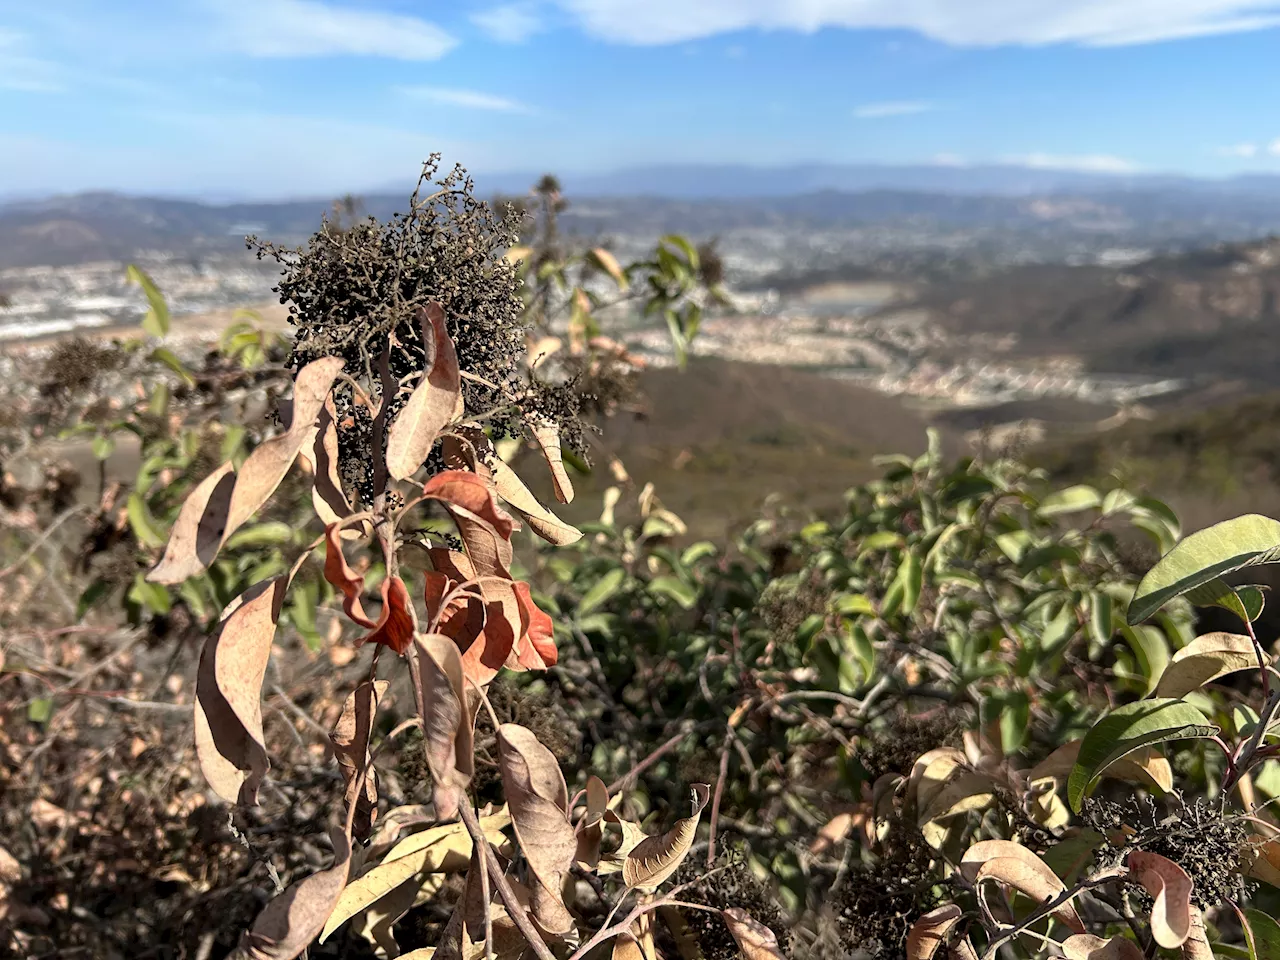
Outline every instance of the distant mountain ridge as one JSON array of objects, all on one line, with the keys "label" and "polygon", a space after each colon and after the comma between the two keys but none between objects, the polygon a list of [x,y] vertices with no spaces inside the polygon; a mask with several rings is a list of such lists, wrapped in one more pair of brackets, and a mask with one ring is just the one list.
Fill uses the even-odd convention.
[{"label": "distant mountain ridge", "polygon": [[[933,228],[1001,230],[1043,235],[1046,231],[1113,237],[1116,245],[1185,246],[1253,237],[1280,230],[1280,176],[1252,175],[1217,181],[1165,175],[1087,173],[1009,166],[895,166],[812,164],[775,167],[674,165],[632,168],[606,174],[566,174],[561,183],[572,201],[564,227],[583,234],[653,234],[674,230],[702,236],[740,228],[800,229],[888,224],[925,232]],[[0,268],[125,259],[147,249],[192,256],[241,249],[247,232],[294,243],[314,232],[331,203],[329,198],[214,203],[188,199],[90,192],[0,203]],[[478,175],[477,187],[482,196],[524,194],[537,177],[532,173]],[[411,186],[362,196],[364,210],[382,220],[404,208]]]}]

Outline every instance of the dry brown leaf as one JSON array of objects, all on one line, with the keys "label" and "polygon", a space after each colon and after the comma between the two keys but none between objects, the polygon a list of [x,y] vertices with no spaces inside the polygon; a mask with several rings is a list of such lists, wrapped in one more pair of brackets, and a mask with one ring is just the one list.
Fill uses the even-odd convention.
[{"label": "dry brown leaf", "polygon": [[369,764],[369,743],[378,707],[389,685],[387,680],[363,681],[346,699],[342,712],[330,733],[336,760],[343,775],[345,784],[345,805],[350,812],[354,804],[353,835],[362,839],[367,837],[376,816],[377,792],[375,770],[369,766],[363,780],[363,789],[360,789],[361,769]]},{"label": "dry brown leaf", "polygon": [[1246,876],[1263,881],[1280,889],[1280,838],[1264,839],[1260,837],[1254,837],[1250,840],[1245,870]]},{"label": "dry brown leaf", "polygon": [[457,818],[460,798],[473,773],[473,738],[469,712],[465,708],[465,682],[461,658],[456,645],[450,638],[436,633],[417,636],[415,649],[421,682],[422,699],[418,704],[423,723],[424,749],[433,784],[433,798],[437,817],[445,822]]},{"label": "dry brown leaf", "polygon": [[333,834],[335,857],[333,865],[292,885],[270,902],[258,916],[251,929],[243,937],[237,956],[252,960],[292,960],[301,954],[321,932],[346,883],[351,853],[350,838],[335,827]]},{"label": "dry brown leaf", "polygon": [[233,464],[228,460],[193,489],[184,502],[173,527],[162,560],[147,574],[147,581],[163,584],[179,584],[203,571],[212,563],[224,541],[232,492],[236,482]]},{"label": "dry brown leaf", "polygon": [[416,616],[406,586],[399,576],[391,576],[383,580],[381,587],[382,606],[379,618],[372,626],[372,631],[354,642],[357,647],[367,643],[381,644],[389,647],[397,654],[404,655],[411,647],[417,628]]},{"label": "dry brown leaf", "polygon": [[282,434],[262,443],[249,456],[238,471],[228,510],[228,516],[224,538],[229,536],[241,525],[258,511],[276,489],[312,434],[318,417],[334,381],[343,366],[343,359],[336,357],[323,357],[308,364],[300,370],[295,380],[292,403],[293,415],[288,429]]},{"label": "dry brown leaf", "polygon": [[581,531],[563,521],[542,504],[513,469],[499,458],[494,457],[490,466],[497,494],[520,514],[534,533],[554,545],[561,546],[577,542],[582,536]]},{"label": "dry brown leaf", "polygon": [[623,865],[623,879],[627,886],[651,893],[674,873],[687,855],[694,841],[701,813],[710,799],[710,787],[705,784],[695,784],[691,787],[693,795],[693,814],[680,820],[665,835],[648,837],[631,851]]},{"label": "dry brown leaf", "polygon": [[[918,822],[921,826],[935,820],[940,820],[966,812],[986,808],[994,801],[993,784],[989,777],[979,773],[962,771],[931,796],[930,802],[919,812]],[[922,785],[928,784],[927,779]]]},{"label": "dry brown leaf", "polygon": [[[960,871],[972,884],[989,877],[1014,888],[1041,904],[1061,895],[1066,889],[1061,879],[1034,853],[1022,845],[1007,840],[988,840],[972,845],[961,858]],[[1052,912],[1059,920],[1076,932],[1083,933],[1085,929],[1073,905],[1067,901]]]},{"label": "dry brown leaf", "polygon": [[339,523],[335,522],[326,526],[326,555],[324,567],[324,578],[344,595],[343,608],[347,617],[356,623],[367,628],[375,627],[374,621],[368,617],[363,608],[361,598],[364,585],[364,577],[353,570],[345,559],[341,542],[341,529]]},{"label": "dry brown leaf", "polygon": [[263,735],[261,704],[261,691],[279,613],[289,584],[287,574],[253,586],[229,606],[217,631],[209,637],[202,652],[196,679],[195,738],[200,767],[211,787],[223,800],[256,805],[258,788],[269,767]]},{"label": "dry brown leaf", "polygon": [[593,775],[588,778],[586,789],[586,809],[576,828],[577,844],[575,860],[589,869],[594,869],[600,860],[600,849],[603,833],[602,821],[607,811],[609,800],[608,788],[599,777]]},{"label": "dry brown leaf", "polygon": [[778,944],[776,936],[771,929],[755,920],[743,908],[731,907],[722,911],[721,915],[729,931],[737,942],[745,960],[786,960]]},{"label": "dry brown leaf", "polygon": [[948,948],[948,955],[951,960],[978,960],[978,954],[970,941],[966,938],[955,943]]},{"label": "dry brown leaf", "polygon": [[[319,416],[314,441],[303,449],[302,454],[311,460],[313,468],[312,502],[318,516],[326,526],[351,515],[352,507],[342,488],[338,467],[338,441],[335,406],[331,395],[326,398]],[[343,531],[343,537],[350,539],[360,536],[360,532],[353,527]]]},{"label": "dry brown leaf", "polygon": [[549,935],[564,936],[573,929],[573,920],[564,903],[562,893],[563,882],[572,865],[577,845],[573,829],[567,817],[568,795],[564,779],[554,756],[526,727],[507,723],[498,729],[500,768],[515,831],[535,882],[532,889],[532,913],[539,924]]},{"label": "dry brown leaf", "polygon": [[424,345],[430,340],[434,345],[433,358],[425,374],[390,426],[387,439],[386,461],[390,475],[397,480],[403,480],[414,474],[426,459],[440,432],[454,416],[461,402],[461,386],[459,366],[454,345],[446,329],[444,313],[440,305],[434,302],[417,310],[416,315],[421,326]]},{"label": "dry brown leaf", "polygon": [[612,252],[603,247],[599,247],[591,249],[591,256],[599,268],[603,270],[611,277],[621,290],[625,291],[628,287],[628,282],[625,272]]},{"label": "dry brown leaf", "polygon": [[1074,934],[1063,941],[1062,948],[1067,960],[1143,960],[1143,951],[1134,942],[1121,936],[1105,939],[1089,934]]},{"label": "dry brown leaf", "polygon": [[1135,878],[1154,899],[1151,916],[1151,928],[1153,937],[1160,946],[1169,949],[1180,947],[1190,935],[1192,926],[1190,897],[1192,890],[1192,881],[1185,871],[1173,861],[1157,854],[1136,850],[1128,855],[1126,863]]},{"label": "dry brown leaf", "polygon": [[563,503],[572,502],[574,495],[574,489],[564,464],[558,425],[551,420],[539,420],[531,424],[531,431],[548,465],[557,499]]},{"label": "dry brown leaf", "polygon": [[945,904],[919,917],[913,924],[908,934],[906,948],[907,960],[930,960],[944,942],[948,934],[958,923],[963,913],[960,907],[954,904]]}]

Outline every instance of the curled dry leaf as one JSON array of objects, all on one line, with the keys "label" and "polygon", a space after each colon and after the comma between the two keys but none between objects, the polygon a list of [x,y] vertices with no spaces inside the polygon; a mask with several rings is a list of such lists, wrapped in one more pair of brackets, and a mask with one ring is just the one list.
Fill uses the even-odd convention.
[{"label": "curled dry leaf", "polygon": [[745,960],[785,960],[785,956],[779,947],[776,936],[771,929],[755,920],[743,908],[731,907],[722,911],[721,915],[727,927],[737,943]]},{"label": "curled dry leaf", "polygon": [[356,647],[370,642],[386,645],[402,656],[409,648],[417,629],[416,617],[404,582],[397,576],[385,578],[381,586],[382,609],[377,621],[372,620],[365,611],[361,599],[365,578],[353,570],[346,561],[341,544],[341,523],[335,522],[326,527],[326,554],[324,572],[325,579],[344,595],[343,608],[349,619],[371,631],[355,641]]},{"label": "curled dry leaf", "polygon": [[511,536],[516,527],[514,520],[497,504],[494,493],[482,478],[470,472],[454,470],[438,473],[424,485],[423,497],[441,502],[454,520],[468,556],[479,576],[499,576],[510,579],[509,567],[512,559]]},{"label": "curled dry leaf", "polygon": [[155,583],[176,584],[206,569],[228,537],[255,513],[273,493],[303,448],[314,436],[316,419],[343,364],[339,357],[323,357],[305,366],[295,378],[291,425],[284,433],[260,444],[246,459],[238,472],[232,476],[230,463],[225,464],[198,485],[182,508],[161,563],[148,574],[148,579]]},{"label": "curled dry leaf", "polygon": [[369,742],[379,704],[389,685],[388,680],[363,681],[346,699],[341,713],[329,735],[345,784],[345,803],[353,824],[352,834],[359,838],[367,837],[376,817],[377,791],[375,771],[369,765]]},{"label": "curled dry leaf", "polygon": [[[990,878],[1015,889],[1041,904],[1048,902],[1064,893],[1066,888],[1061,879],[1034,853],[1022,845],[1007,840],[987,840],[973,845],[963,855],[960,866],[961,874],[972,883]],[[1074,906],[1069,901],[1056,908],[1052,914],[1075,932],[1084,934],[1085,928]]]},{"label": "curled dry leaf", "polygon": [[1128,855],[1126,862],[1134,879],[1144,887],[1154,900],[1151,916],[1151,928],[1153,937],[1160,946],[1169,949],[1180,947],[1190,935],[1192,926],[1190,897],[1192,890],[1192,881],[1185,871],[1175,863],[1161,855],[1135,850]]},{"label": "curled dry leaf", "polygon": [[949,960],[978,960],[978,954],[968,938],[964,938],[951,945],[948,949],[948,954]]},{"label": "curled dry leaf", "polygon": [[908,804],[913,805],[917,811],[923,811],[929,807],[931,801],[944,787],[958,769],[967,765],[967,759],[963,751],[954,747],[941,747],[926,752],[916,760],[908,777],[906,798]]},{"label": "curled dry leaf", "polygon": [[599,777],[593,775],[588,778],[586,789],[586,809],[576,828],[577,844],[575,860],[589,869],[594,869],[600,860],[600,848],[603,833],[602,822],[608,808],[609,798],[607,787]]},{"label": "curled dry leaf", "polygon": [[677,822],[670,831],[660,836],[651,836],[639,844],[629,853],[623,866],[623,879],[627,886],[651,893],[674,873],[687,855],[694,841],[701,813],[710,799],[709,785],[695,783],[692,787],[693,801],[693,815]]},{"label": "curled dry leaf", "polygon": [[301,954],[321,932],[346,884],[351,853],[350,838],[342,831],[335,828],[332,835],[335,857],[332,866],[295,883],[267,904],[243,939],[236,956],[251,960],[292,960]]},{"label": "curled dry leaf", "polygon": [[574,495],[574,490],[564,464],[558,425],[548,420],[539,420],[531,425],[531,431],[548,465],[557,499],[563,503],[572,502]]},{"label": "curled dry leaf", "polygon": [[287,575],[255,585],[230,604],[216,632],[205,642],[197,672],[195,713],[195,740],[200,767],[214,792],[231,803],[256,804],[258,788],[269,767],[263,736],[261,705],[261,690],[278,618],[288,585]]},{"label": "curled dry leaf", "polygon": [[561,520],[538,500],[511,467],[495,456],[490,467],[497,494],[520,514],[535,534],[554,545],[561,546],[577,542],[582,536],[581,531]]},{"label": "curled dry leaf", "polygon": [[1174,698],[1181,697],[1225,675],[1258,667],[1257,654],[1252,640],[1247,636],[1224,632],[1214,632],[1197,637],[1173,655],[1161,676],[1153,696]]},{"label": "curled dry leaf", "polygon": [[1143,951],[1136,943],[1121,936],[1106,939],[1089,934],[1074,934],[1061,943],[1066,960],[1143,960]]},{"label": "curled dry leaf", "polygon": [[433,797],[437,818],[446,822],[457,817],[460,798],[473,773],[473,737],[470,712],[466,709],[465,682],[460,654],[452,639],[438,634],[418,635],[414,645],[421,682],[422,698],[417,706],[423,723],[424,751],[433,782]]},{"label": "curled dry leaf", "polygon": [[389,474],[397,480],[405,479],[417,471],[429,454],[440,432],[458,413],[462,402],[460,372],[454,344],[446,329],[444,313],[440,305],[433,302],[417,311],[424,344],[434,344],[433,357],[427,370],[405,405],[391,424],[388,432],[386,457]]},{"label": "curled dry leaf", "polygon": [[945,904],[919,917],[912,926],[908,934],[906,948],[907,960],[931,960],[950,932],[962,918],[963,912],[960,907],[954,904]]},{"label": "curled dry leaf", "polygon": [[1260,837],[1253,837],[1250,842],[1246,854],[1245,874],[1251,878],[1261,880],[1280,889],[1280,838],[1264,839]]},{"label": "curled dry leaf", "polygon": [[[961,770],[958,775],[949,780],[930,798],[929,803],[918,813],[918,824],[923,827],[927,824],[963,813],[987,808],[994,800],[994,786],[991,778],[984,774]],[[922,785],[928,784],[927,779]]]},{"label": "curled dry leaf", "polygon": [[178,584],[200,573],[212,563],[224,539],[228,509],[235,480],[233,465],[229,460],[198,484],[184,502],[172,530],[162,560],[147,576],[148,581],[164,584]]},{"label": "curled dry leaf", "polygon": [[502,777],[517,838],[534,880],[531,895],[532,912],[536,921],[548,934],[563,936],[573,929],[573,920],[564,903],[561,892],[564,880],[572,865],[577,845],[576,837],[567,816],[568,796],[565,781],[553,754],[525,727],[507,723],[498,729],[499,758]]},{"label": "curled dry leaf", "polygon": [[[326,526],[350,515],[353,509],[342,487],[338,467],[338,442],[335,406],[331,395],[325,399],[315,431],[315,438],[308,448],[304,447],[301,455],[308,458],[312,465],[313,478],[312,495],[313,508]],[[360,536],[360,531],[354,528],[343,529],[343,538],[351,539]]]}]

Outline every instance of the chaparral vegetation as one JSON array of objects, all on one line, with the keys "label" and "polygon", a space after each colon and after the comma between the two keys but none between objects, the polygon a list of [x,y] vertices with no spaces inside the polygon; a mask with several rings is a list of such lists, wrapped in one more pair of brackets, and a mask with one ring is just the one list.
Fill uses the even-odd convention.
[{"label": "chaparral vegetation", "polygon": [[[18,957],[291,958],[302,956],[570,960],[653,958],[1032,958],[1280,958],[1280,672],[1250,570],[1280,558],[1280,521],[1252,514],[1183,537],[1174,512],[1141,490],[1061,484],[1009,456],[950,459],[933,434],[923,455],[881,458],[878,478],[848,490],[843,510],[814,518],[772,502],[730,542],[694,541],[654,487],[634,483],[608,443],[610,421],[634,404],[641,363],[608,330],[636,313],[664,324],[682,366],[705,313],[725,303],[717,251],[671,235],[637,263],[559,234],[560,188],[548,177],[522,203],[490,208],[460,170],[441,176],[431,161],[403,216],[327,223],[299,250],[254,241],[260,256],[276,258],[293,335],[282,339],[246,316],[207,351],[178,345],[163,294],[142,271],[130,270],[150,308],[139,336],[112,342],[64,339],[31,374],[39,389],[3,388],[0,562],[0,953]],[[570,504],[589,474],[600,502]]]}]

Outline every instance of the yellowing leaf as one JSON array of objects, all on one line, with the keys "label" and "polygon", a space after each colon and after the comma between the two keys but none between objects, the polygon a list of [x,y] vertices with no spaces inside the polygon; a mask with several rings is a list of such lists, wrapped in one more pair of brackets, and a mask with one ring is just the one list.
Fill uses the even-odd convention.
[{"label": "yellowing leaf", "polygon": [[625,292],[630,286],[626,275],[616,258],[609,250],[599,247],[591,250],[588,256],[591,261],[600,269],[607,273],[615,282],[620,290]]},{"label": "yellowing leaf", "polygon": [[[1173,785],[1172,767],[1166,759],[1150,748],[1141,748],[1105,767],[1099,776],[1157,787],[1164,793],[1171,792]],[[1077,760],[1082,740],[1073,740],[1054,750],[1050,755],[1027,774],[1027,779],[1030,784],[1050,778],[1065,782],[1069,776]]]},{"label": "yellowing leaf", "polygon": [[[377,865],[349,884],[341,893],[324,923],[320,938],[322,942],[338,927],[356,914],[389,895],[409,879],[420,874],[439,873],[460,873],[468,868],[474,845],[464,825],[459,822],[435,827],[412,835],[396,844]],[[500,844],[504,838],[501,830],[510,823],[510,817],[504,813],[480,818],[481,830],[490,842]]]},{"label": "yellowing leaf", "polygon": [[907,784],[907,798],[909,803],[914,802],[916,809],[922,811],[927,808],[933,799],[945,786],[956,771],[967,764],[965,754],[960,749],[952,747],[941,747],[929,751],[919,757],[913,765]]},{"label": "yellowing leaf", "polygon": [[511,467],[500,459],[495,458],[490,465],[496,490],[500,497],[517,510],[536,534],[554,545],[561,546],[577,542],[582,536],[582,532],[558,518],[537,499]]},{"label": "yellowing leaf", "polygon": [[564,503],[572,502],[574,495],[573,486],[564,465],[558,425],[552,421],[539,419],[530,426],[535,440],[541,450],[550,470],[557,499]]},{"label": "yellowing leaf", "polygon": [[1179,698],[1227,674],[1258,667],[1258,660],[1253,641],[1247,636],[1222,632],[1214,632],[1197,637],[1173,655],[1154,692],[1157,697]]},{"label": "yellowing leaf", "polygon": [[387,438],[386,462],[391,476],[396,479],[404,479],[412,475],[426,459],[440,432],[456,414],[461,401],[461,385],[459,365],[454,345],[447,331],[443,309],[434,302],[417,311],[424,344],[432,343],[430,365],[408,401],[390,425]]}]

